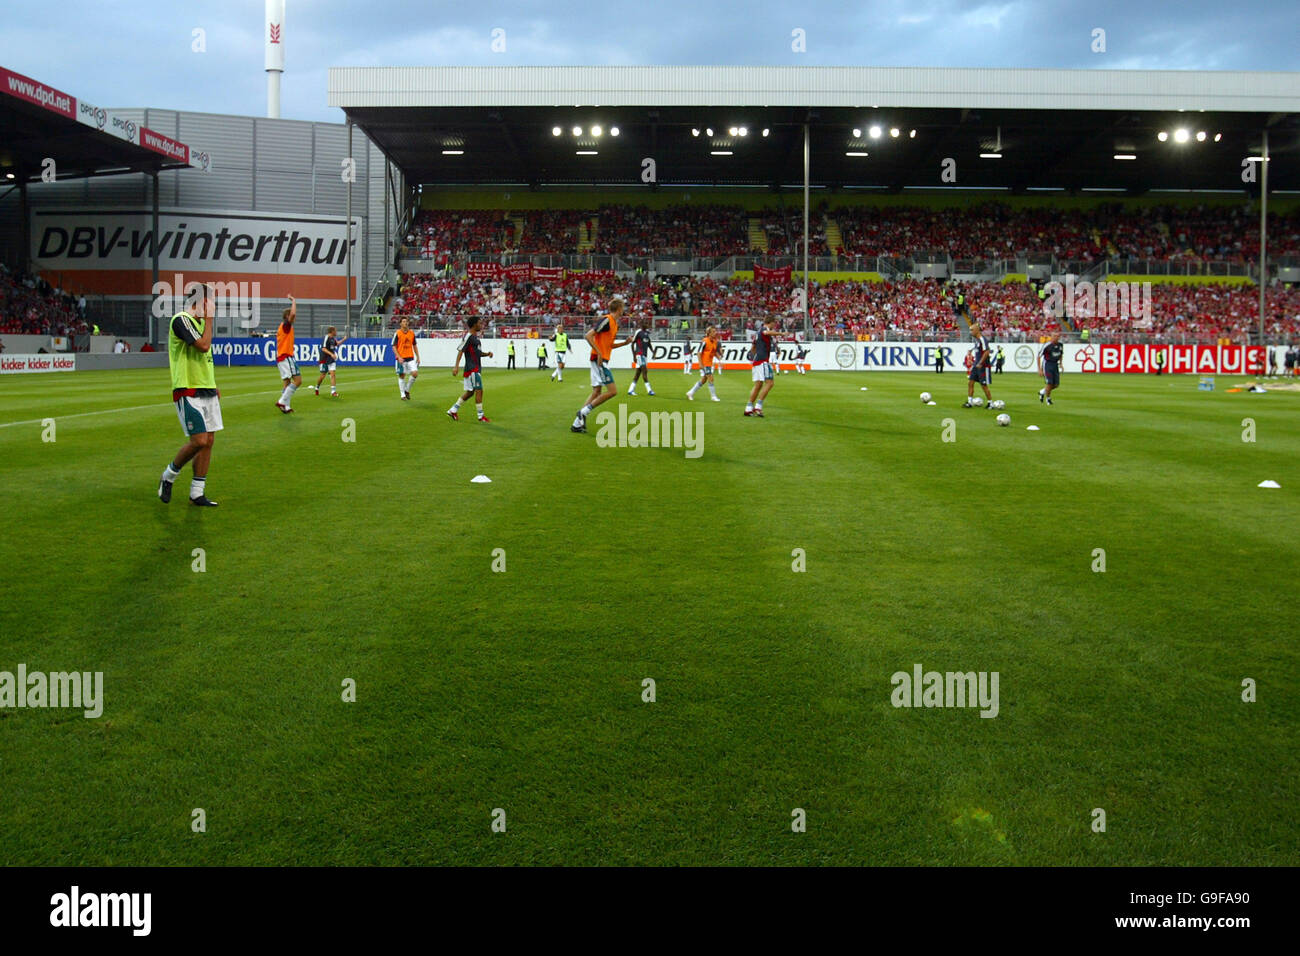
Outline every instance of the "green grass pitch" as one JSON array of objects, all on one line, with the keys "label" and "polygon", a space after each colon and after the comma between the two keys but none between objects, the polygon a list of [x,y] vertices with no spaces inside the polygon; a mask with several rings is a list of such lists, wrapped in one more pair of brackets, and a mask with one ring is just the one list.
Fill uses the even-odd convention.
[{"label": "green grass pitch", "polygon": [[[104,671],[104,711],[98,720],[67,710],[0,709],[0,864],[1297,864],[1300,856],[1295,586],[1300,568],[1300,394],[1199,393],[1193,377],[1067,377],[1054,409],[1039,405],[1032,375],[994,378],[1013,425],[998,429],[989,411],[960,409],[966,383],[960,374],[781,374],[760,421],[741,416],[748,375],[724,373],[718,403],[684,400],[687,376],[654,372],[658,397],[625,399],[634,408],[702,413],[703,456],[662,448],[604,448],[567,428],[587,389],[584,367],[559,386],[538,371],[486,371],[488,425],[444,417],[458,386],[445,369],[426,369],[406,403],[385,369],[344,368],[337,401],[299,391],[292,417],[278,414],[273,369],[219,369],[224,418],[207,486],[219,509],[187,506],[188,470],[167,507],[154,496],[160,470],[183,440],[162,371],[0,377],[0,669]],[[925,669],[1000,673],[1000,713],[892,707],[892,673]],[[1257,681],[1258,702],[1242,702],[1244,679]],[[207,832],[191,832],[193,809],[206,811]],[[806,811],[807,833],[791,832],[794,809]],[[1106,811],[1106,832],[1092,832],[1093,808]],[[956,420],[956,442],[942,442],[943,419]],[[1242,441],[1245,417],[1255,419],[1257,441]],[[643,702],[643,678],[656,681],[656,701]],[[505,573],[492,572],[494,549],[505,549]],[[494,809],[505,810],[506,831],[492,832]],[[347,678],[356,681],[356,703],[341,700]]]}]

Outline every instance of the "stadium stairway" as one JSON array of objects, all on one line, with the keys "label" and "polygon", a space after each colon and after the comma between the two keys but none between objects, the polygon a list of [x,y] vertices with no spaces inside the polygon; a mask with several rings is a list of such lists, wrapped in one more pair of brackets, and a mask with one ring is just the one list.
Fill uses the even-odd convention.
[{"label": "stadium stairway", "polygon": [[834,256],[839,256],[843,254],[843,243],[841,230],[836,220],[827,217],[826,222],[825,233],[827,246],[830,252]]},{"label": "stadium stairway", "polygon": [[763,219],[750,217],[748,221],[748,231],[749,247],[751,251],[755,250],[766,255],[769,249],[767,234],[763,227]]},{"label": "stadium stairway", "polygon": [[577,238],[577,254],[590,254],[594,249],[599,221],[598,217],[593,216],[579,223]]},{"label": "stadium stairway", "polygon": [[508,217],[510,222],[514,225],[514,232],[512,246],[515,249],[521,249],[524,236],[526,229],[526,219],[520,215],[512,215]]}]

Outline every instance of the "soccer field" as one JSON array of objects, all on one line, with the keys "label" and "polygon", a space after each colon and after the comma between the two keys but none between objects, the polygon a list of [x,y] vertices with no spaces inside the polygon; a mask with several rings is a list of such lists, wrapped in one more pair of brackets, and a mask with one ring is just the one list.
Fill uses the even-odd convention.
[{"label": "soccer field", "polygon": [[[749,376],[722,374],[718,403],[687,400],[681,371],[652,373],[658,397],[621,398],[602,407],[699,413],[704,423],[700,458],[676,448],[605,447],[567,428],[588,390],[584,366],[557,385],[535,370],[485,373],[487,424],[444,416],[459,387],[445,369],[427,369],[403,403],[390,370],[343,368],[337,401],[299,390],[293,416],[278,414],[273,369],[218,368],[224,418],[206,490],[219,509],[187,506],[188,470],[167,507],[155,495],[160,470],[183,441],[164,370],[0,377],[1,671],[103,671],[103,716],[65,709],[0,709],[0,864],[1300,864],[1295,584],[1299,570],[1300,394],[1200,393],[1194,377],[1069,376],[1051,409],[1037,403],[1035,376],[994,377],[1013,424],[999,429],[990,411],[962,409],[964,376],[903,373],[779,375],[763,421],[741,416]],[[972,707],[895,707],[892,674],[923,670],[999,674],[996,717]],[[1257,702],[1242,702],[1244,680],[1257,682]],[[806,832],[791,832],[796,808],[806,812]]]}]

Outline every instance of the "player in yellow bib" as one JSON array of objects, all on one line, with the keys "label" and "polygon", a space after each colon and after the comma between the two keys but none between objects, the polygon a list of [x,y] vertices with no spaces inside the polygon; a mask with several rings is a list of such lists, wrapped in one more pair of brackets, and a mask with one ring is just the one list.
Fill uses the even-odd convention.
[{"label": "player in yellow bib", "polygon": [[206,507],[217,505],[204,494],[215,435],[223,426],[211,348],[214,327],[213,316],[214,295],[210,286],[201,286],[191,294],[186,310],[176,314],[169,325],[167,342],[173,401],[180,421],[188,439],[164,470],[158,488],[158,497],[165,504],[170,502],[173,484],[187,463],[192,462],[191,504]]}]

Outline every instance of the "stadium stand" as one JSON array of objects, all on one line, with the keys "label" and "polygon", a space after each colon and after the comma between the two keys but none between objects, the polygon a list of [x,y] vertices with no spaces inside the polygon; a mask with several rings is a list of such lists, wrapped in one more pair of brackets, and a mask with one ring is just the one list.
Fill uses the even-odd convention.
[{"label": "stadium stand", "polygon": [[[1086,209],[1020,208],[992,201],[975,206],[947,209],[905,205],[882,207],[819,204],[811,212],[811,255],[906,257],[921,252],[939,251],[955,259],[1003,259],[1027,252],[1051,254],[1062,260],[1086,262],[1125,258],[1249,262],[1258,256],[1258,214],[1248,206],[1129,206],[1115,202]],[[802,218],[797,211],[769,208],[754,212],[735,206],[703,204],[662,207],[603,205],[594,210],[523,211],[509,214],[522,224],[522,236],[504,211],[462,210],[421,210],[407,239],[407,253],[424,258],[517,252],[560,255],[578,253],[584,227],[595,237],[585,250],[608,255],[647,256],[661,250],[677,250],[690,257],[720,257],[758,253],[776,256],[801,255]],[[1270,255],[1300,255],[1300,213],[1270,215]]]},{"label": "stadium stand", "polygon": [[84,335],[90,330],[79,313],[76,300],[73,296],[50,286],[44,279],[24,274],[12,274],[0,263],[0,334]]},{"label": "stadium stand", "polygon": [[[401,316],[411,316],[418,328],[446,328],[463,316],[476,314],[543,324],[591,316],[617,294],[625,299],[632,318],[656,316],[658,328],[672,328],[671,317],[687,316],[739,330],[749,318],[774,315],[793,327],[792,295],[797,285],[705,278],[658,281],[642,278],[569,276],[560,281],[493,284],[465,278],[406,275],[390,319],[394,325]],[[965,330],[965,320],[956,313],[942,285],[930,280],[904,279],[892,282],[827,281],[810,283],[810,314],[816,334],[829,337],[957,335]],[[1143,333],[1199,341],[1246,335],[1257,326],[1257,293],[1254,286],[1153,284],[1152,289],[1152,323]],[[1027,283],[962,283],[969,315],[992,334],[1028,337],[1062,327],[1044,311],[1036,289]],[[1270,333],[1288,336],[1300,335],[1300,290],[1281,286],[1270,292]],[[1116,335],[1135,331],[1132,321],[1075,315],[1075,328]],[[657,311],[652,304],[655,292],[661,297]]]}]

